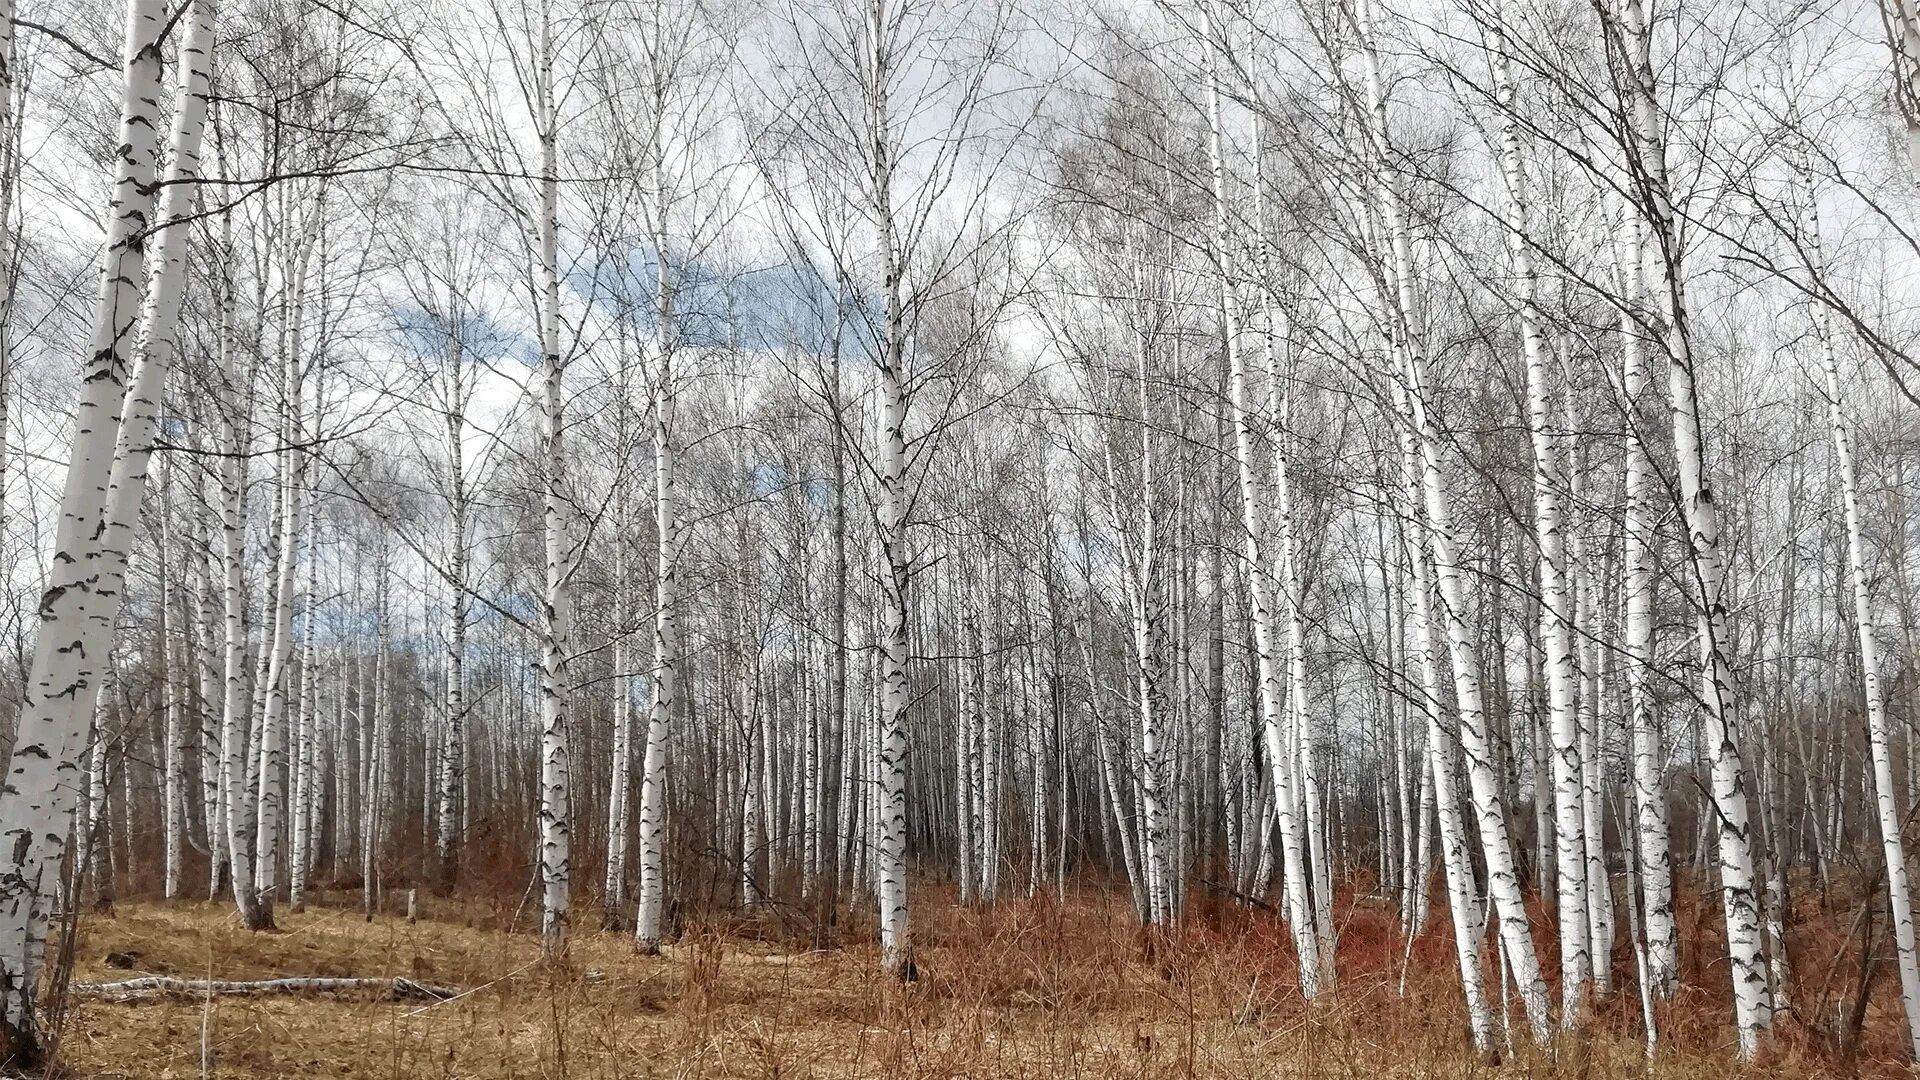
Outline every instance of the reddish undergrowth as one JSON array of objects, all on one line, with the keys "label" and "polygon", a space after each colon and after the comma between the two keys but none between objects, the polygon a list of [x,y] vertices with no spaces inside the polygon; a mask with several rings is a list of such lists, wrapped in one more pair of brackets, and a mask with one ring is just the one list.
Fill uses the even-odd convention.
[{"label": "reddish undergrowth", "polygon": [[[1470,1051],[1450,926],[1436,896],[1432,930],[1408,947],[1390,901],[1357,879],[1339,891],[1339,990],[1310,1006],[1300,999],[1290,931],[1271,913],[1196,894],[1178,931],[1143,934],[1123,891],[1090,887],[962,909],[942,885],[917,890],[919,981],[903,986],[880,976],[865,909],[843,911],[822,951],[804,908],[774,904],[755,914],[683,915],[681,938],[660,956],[641,956],[624,935],[576,930],[564,964],[542,963],[537,941],[511,907],[483,898],[426,901],[418,924],[387,913],[364,920],[348,895],[328,896],[268,934],[242,930],[226,904],[123,902],[111,916],[88,916],[77,945],[77,978],[93,982],[143,972],[242,979],[290,974],[407,975],[480,989],[446,1004],[297,998],[72,1002],[60,1039],[65,1076],[98,1077],[997,1077],[1662,1077],[1903,1075],[1899,1010],[1888,964],[1877,973],[1862,1035],[1851,1048],[1841,1023],[1859,975],[1858,899],[1837,890],[1799,898],[1792,935],[1796,1005],[1757,1067],[1736,1066],[1717,897],[1681,890],[1684,990],[1657,1012],[1661,1052],[1647,1059],[1630,944],[1622,937],[1611,958],[1617,993],[1594,1003],[1592,1023],[1548,1049],[1530,1047],[1516,1002],[1509,1011],[1513,1035],[1494,1060]],[[1550,931],[1537,935],[1543,958],[1556,955]]]}]

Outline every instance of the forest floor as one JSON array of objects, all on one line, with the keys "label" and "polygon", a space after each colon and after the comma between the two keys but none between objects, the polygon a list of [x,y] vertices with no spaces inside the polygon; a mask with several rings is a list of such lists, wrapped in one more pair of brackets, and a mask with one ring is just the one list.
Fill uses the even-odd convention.
[{"label": "forest floor", "polygon": [[[1468,1052],[1450,942],[1431,933],[1409,954],[1365,900],[1349,904],[1338,998],[1307,1010],[1299,999],[1283,927],[1269,914],[1199,913],[1180,938],[1146,947],[1124,895],[1078,890],[1064,900],[1008,901],[989,911],[960,909],[933,888],[919,893],[919,980],[905,985],[878,976],[876,950],[863,943],[817,952],[777,917],[690,928],[660,956],[641,955],[627,934],[576,929],[564,965],[545,965],[524,916],[496,905],[422,898],[422,918],[360,915],[350,895],[326,896],[303,913],[279,912],[277,931],[248,933],[227,904],[132,902],[84,918],[75,952],[74,982],[109,982],[146,974],[231,980],[292,976],[402,976],[473,991],[452,1001],[388,1001],[378,995],[229,997],[168,996],[130,1002],[71,995],[58,1034],[62,1075],[79,1078],[263,1077],[508,1078],[945,1078],[1604,1077],[1898,1075],[1898,1015],[1870,1009],[1867,1044],[1854,1071],[1841,1070],[1803,1029],[1786,1031],[1758,1070],[1733,1067],[1727,1007],[1702,989],[1664,1009],[1663,1053],[1649,1064],[1631,992],[1601,1005],[1592,1030],[1551,1054],[1522,1047],[1497,1065]],[[836,936],[859,942],[866,929],[847,919]]]}]

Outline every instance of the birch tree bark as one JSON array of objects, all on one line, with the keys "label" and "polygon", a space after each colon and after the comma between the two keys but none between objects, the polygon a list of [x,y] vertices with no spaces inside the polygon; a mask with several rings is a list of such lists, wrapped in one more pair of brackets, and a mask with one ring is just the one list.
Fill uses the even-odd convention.
[{"label": "birch tree bark", "polygon": [[1736,736],[1725,576],[1719,514],[1706,471],[1704,433],[1685,287],[1680,219],[1671,200],[1657,83],[1651,61],[1652,32],[1640,0],[1619,0],[1618,7],[1600,8],[1611,24],[1616,74],[1626,99],[1628,164],[1640,214],[1651,233],[1660,287],[1660,335],[1668,357],[1668,383],[1681,515],[1687,529],[1688,585],[1700,644],[1702,741],[1709,762],[1724,916],[1726,920],[1740,1057],[1752,1059],[1772,1021],[1761,949],[1746,771]]},{"label": "birch tree bark", "polygon": [[539,857],[542,898],[542,941],[548,958],[558,957],[564,947],[570,914],[572,793],[569,721],[571,696],[572,602],[569,586],[572,557],[567,494],[564,378],[567,367],[560,336],[558,113],[555,98],[554,55],[551,4],[543,2],[538,9],[532,87],[534,125],[539,145],[538,208],[535,217],[536,283],[541,360],[538,377],[539,452],[543,525],[544,586],[538,631],[541,714],[540,762]]},{"label": "birch tree bark", "polygon": [[[636,618],[633,603],[633,557],[629,535],[633,524],[630,480],[624,469],[616,474],[612,496],[613,512],[614,609],[617,627],[613,648],[614,715],[611,743],[612,770],[608,804],[607,854],[602,896],[602,929],[623,930],[627,898],[627,860],[630,846],[629,835],[633,721],[635,686],[633,667],[635,660],[630,642]],[[615,387],[616,441],[624,457],[633,441],[633,416],[624,335],[620,336],[619,375]]]},{"label": "birch tree bark", "polygon": [[[1305,848],[1311,864],[1312,906],[1320,986],[1332,987],[1336,979],[1332,865],[1322,813],[1325,800],[1318,778],[1307,696],[1305,589],[1295,506],[1294,456],[1297,436],[1293,426],[1293,401],[1298,378],[1292,339],[1278,330],[1281,303],[1272,283],[1272,246],[1266,223],[1263,123],[1254,121],[1254,210],[1262,294],[1266,303],[1263,336],[1267,373],[1274,493],[1274,516],[1279,535],[1277,585],[1285,603],[1287,674],[1286,730],[1298,741],[1296,795],[1307,832]],[[1284,342],[1287,361],[1283,368],[1281,355]]]},{"label": "birch tree bark", "polygon": [[898,133],[891,100],[902,48],[901,23],[887,0],[869,0],[864,9],[857,72],[865,149],[863,182],[879,266],[879,301],[883,308],[873,357],[879,384],[877,476],[877,524],[880,549],[879,717],[874,748],[878,785],[874,810],[877,826],[873,856],[883,968],[907,980],[915,974],[907,888],[907,730],[911,553],[907,545],[908,483],[907,426],[909,414],[903,248],[895,215],[894,192]]},{"label": "birch tree bark", "polygon": [[[286,754],[289,684],[295,648],[294,621],[306,476],[305,434],[306,430],[304,334],[305,292],[314,236],[300,236],[286,272],[280,344],[282,364],[279,472],[277,479],[276,556],[268,648],[264,661],[264,699],[259,724],[254,871],[258,929],[274,926],[273,905],[277,889],[287,797]],[[323,195],[315,213],[325,210]]]},{"label": "birch tree bark", "polygon": [[[1909,873],[1904,850],[1903,821],[1894,780],[1887,704],[1880,671],[1879,644],[1875,628],[1851,428],[1843,406],[1844,398],[1832,334],[1830,309],[1823,305],[1815,305],[1816,337],[1844,520],[1848,578],[1853,606],[1872,775],[1872,798],[1881,839],[1897,968],[1908,1031],[1909,1056],[1920,1061],[1920,955],[1916,951]],[[1806,248],[1810,252],[1813,274],[1824,272],[1817,189],[1808,190],[1805,213]]]},{"label": "birch tree bark", "polygon": [[1376,45],[1369,0],[1355,0],[1347,12],[1360,43],[1367,112],[1366,119],[1378,209],[1388,247],[1388,281],[1395,292],[1392,298],[1399,365],[1398,379],[1419,460],[1423,514],[1442,626],[1453,668],[1460,743],[1465,754],[1473,807],[1478,822],[1491,902],[1500,932],[1503,956],[1520,996],[1536,1041],[1547,1042],[1552,1026],[1509,836],[1480,681],[1481,667],[1472,628],[1468,622],[1462,569],[1451,524],[1451,509],[1441,470],[1441,438],[1428,406],[1429,382],[1411,253],[1389,131],[1383,78]]},{"label": "birch tree bark", "polygon": [[[1426,773],[1437,812],[1436,821],[1456,951],[1474,1047],[1484,1054],[1493,1048],[1494,1018],[1486,997],[1480,955],[1482,924],[1467,839],[1454,786],[1454,742],[1441,724],[1442,704],[1436,658],[1439,647],[1434,628],[1432,592],[1426,543],[1418,530],[1395,523],[1410,572],[1412,647],[1416,651],[1420,683],[1417,704],[1425,715],[1427,728]],[[1417,521],[1422,498],[1419,455],[1410,425],[1403,425],[1399,437],[1405,518]],[[1396,389],[1396,403],[1404,407],[1404,394]]]},{"label": "birch tree bark", "polygon": [[[305,563],[305,583],[301,591],[298,654],[300,686],[294,705],[298,710],[294,723],[293,752],[290,776],[292,792],[288,854],[288,904],[294,912],[304,911],[316,822],[317,786],[321,779],[316,731],[319,720],[319,665],[316,650],[314,625],[318,603],[318,560],[312,552],[318,541],[319,495],[309,487],[305,493],[305,521],[301,533],[309,550]],[[314,399],[315,411],[311,431],[316,438],[320,430],[318,409],[324,398],[317,374]]]},{"label": "birch tree bark", "polygon": [[1575,699],[1576,668],[1561,493],[1566,481],[1560,464],[1563,436],[1553,431],[1554,409],[1528,224],[1529,206],[1527,169],[1516,117],[1518,91],[1512,76],[1506,27],[1496,6],[1490,26],[1484,28],[1496,102],[1499,155],[1505,196],[1503,214],[1527,387],[1527,425],[1533,452],[1534,531],[1539,552],[1538,570],[1553,789],[1554,877],[1559,929],[1563,1029],[1578,1026],[1586,1001],[1594,963],[1588,949],[1586,838],[1582,798],[1582,759]]},{"label": "birch tree bark", "polygon": [[171,469],[162,475],[159,494],[161,505],[156,512],[159,546],[156,570],[158,581],[158,643],[164,732],[162,751],[163,845],[162,898],[176,900],[180,894],[185,833],[187,740],[183,714],[190,705],[188,687],[193,671],[186,644],[190,639],[180,619],[175,604],[178,593],[173,576],[172,512],[166,504]]},{"label": "birch tree bark", "polygon": [[465,307],[450,269],[447,293],[448,343],[443,378],[443,445],[446,456],[448,505],[447,554],[446,646],[443,703],[445,726],[440,755],[437,807],[436,852],[440,892],[450,895],[459,877],[467,754],[467,703],[465,693],[473,502],[465,455],[466,416],[475,385],[464,346]]},{"label": "birch tree bark", "polygon": [[1653,695],[1655,577],[1654,474],[1649,455],[1645,399],[1651,389],[1640,306],[1644,297],[1642,270],[1644,256],[1639,216],[1628,207],[1621,215],[1621,242],[1615,247],[1617,287],[1623,298],[1619,331],[1622,365],[1622,406],[1626,414],[1623,536],[1624,672],[1631,743],[1636,852],[1648,978],[1658,998],[1671,998],[1678,988],[1677,929],[1674,917],[1664,754]]},{"label": "birch tree bark", "polygon": [[1228,214],[1219,102],[1218,47],[1211,3],[1202,3],[1202,34],[1206,38],[1207,64],[1208,157],[1212,189],[1212,253],[1217,277],[1222,345],[1228,367],[1229,409],[1233,432],[1251,620],[1253,624],[1261,710],[1262,736],[1277,806],[1285,886],[1285,905],[1299,963],[1302,996],[1311,999],[1318,993],[1322,966],[1306,874],[1306,846],[1296,809],[1298,802],[1294,792],[1294,755],[1289,752],[1285,721],[1288,706],[1275,653],[1270,574],[1263,548],[1262,501],[1256,476],[1245,364],[1237,339],[1236,309],[1228,261]]},{"label": "birch tree bark", "polygon": [[[1142,276],[1137,266],[1133,272],[1132,323],[1135,401],[1140,441],[1136,471],[1137,485],[1130,496],[1121,486],[1110,447],[1106,454],[1116,530],[1120,537],[1121,557],[1130,622],[1141,761],[1137,784],[1142,812],[1140,853],[1148,903],[1148,923],[1158,926],[1172,922],[1170,835],[1163,792],[1168,772],[1163,745],[1162,695],[1158,641],[1164,636],[1158,624],[1161,606],[1156,596],[1157,556],[1162,545],[1157,529],[1155,452],[1152,436],[1154,415],[1149,388],[1146,301]],[[1138,501],[1138,536],[1131,535],[1120,509],[1129,501]]]},{"label": "birch tree bark", "polygon": [[[215,581],[212,550],[215,526],[209,522],[195,537],[204,545],[194,562],[195,590],[194,666],[198,676],[197,704],[200,716],[198,756],[202,815],[209,864],[207,900],[218,899],[225,884],[226,855],[226,809],[224,799],[224,752],[222,718],[224,707],[224,664],[220,622],[216,621],[214,601]],[[201,503],[211,505],[203,490]]]},{"label": "birch tree bark", "polygon": [[[0,833],[9,838],[11,854],[0,866],[0,1058],[21,1067],[37,1064],[41,1052],[32,1010],[45,934],[45,872],[64,842],[70,794],[85,724],[93,708],[121,597],[114,589],[124,577],[125,545],[116,561],[104,533],[127,502],[137,515],[153,414],[165,375],[185,267],[184,248],[160,256],[142,308],[142,259],[152,227],[159,226],[160,244],[184,243],[185,229],[166,227],[181,216],[199,158],[214,10],[210,0],[194,3],[182,42],[180,104],[172,125],[173,151],[167,177],[175,182],[156,218],[155,193],[164,10],[149,0],[129,0],[124,34],[120,132],[88,357],[83,361],[67,475],[53,540],[53,570],[39,609],[39,628],[4,788],[0,788]],[[134,462],[120,444],[127,425],[123,409],[149,418]],[[138,328],[148,346],[128,387],[127,348]],[[117,500],[112,485],[118,475],[126,477]]]},{"label": "birch tree bark", "polygon": [[[655,563],[652,698],[645,739],[640,808],[639,908],[636,920],[636,938],[644,951],[656,952],[661,939],[665,892],[666,795],[668,748],[678,672],[676,610],[676,566],[679,544],[679,522],[674,493],[674,446],[673,293],[662,229],[656,236],[656,261],[653,414],[653,510],[656,544]],[[655,168],[665,167],[655,155]]]}]

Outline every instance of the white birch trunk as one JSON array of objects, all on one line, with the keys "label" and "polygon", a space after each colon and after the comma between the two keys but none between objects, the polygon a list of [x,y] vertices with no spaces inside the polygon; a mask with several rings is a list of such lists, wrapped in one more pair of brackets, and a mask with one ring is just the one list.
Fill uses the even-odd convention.
[{"label": "white birch trunk", "polygon": [[[669,747],[679,665],[676,617],[676,598],[679,519],[674,494],[675,455],[673,421],[675,407],[673,318],[672,295],[664,233],[656,234],[655,333],[655,376],[653,420],[653,506],[656,544],[654,596],[652,699],[643,755],[640,813],[639,907],[636,922],[636,939],[644,951],[657,951],[661,938],[665,895],[666,791]],[[655,173],[664,175],[664,163],[655,157]],[[658,212],[664,221],[664,206]]]},{"label": "white birch trunk", "polygon": [[1149,371],[1144,327],[1148,316],[1137,266],[1133,278],[1137,312],[1133,336],[1135,398],[1139,414],[1140,447],[1136,490],[1131,494],[1139,508],[1139,537],[1129,536],[1120,512],[1128,497],[1121,489],[1110,450],[1107,459],[1116,530],[1120,537],[1131,629],[1136,708],[1140,732],[1140,764],[1137,787],[1142,810],[1141,855],[1148,900],[1148,923],[1166,925],[1172,918],[1170,839],[1163,790],[1167,772],[1163,742],[1157,642],[1159,638],[1154,590],[1156,557],[1159,547],[1155,506],[1155,472],[1152,427],[1155,422],[1148,390]]},{"label": "white birch trunk", "polygon": [[[317,763],[316,729],[318,724],[318,671],[314,627],[318,597],[318,560],[310,556],[306,561],[306,578],[303,594],[299,636],[300,680],[294,738],[288,877],[288,901],[295,912],[304,911],[315,826],[316,788],[321,779]],[[306,523],[303,531],[309,545],[317,543],[318,497],[309,489],[306,500]],[[317,416],[313,433],[318,431]]]},{"label": "white birch trunk", "polygon": [[864,54],[860,59],[865,133],[870,159],[866,161],[869,210],[877,235],[881,299],[884,305],[875,364],[879,381],[877,522],[882,564],[880,570],[879,711],[874,750],[876,835],[872,854],[883,968],[905,979],[914,975],[906,860],[908,798],[906,783],[909,627],[909,586],[912,570],[906,532],[909,497],[906,427],[909,413],[906,327],[903,300],[905,266],[892,203],[896,164],[890,92],[896,77],[898,23],[886,0],[872,0],[865,13]]},{"label": "white birch trunk", "polygon": [[539,415],[544,547],[544,594],[539,628],[541,717],[539,843],[543,950],[551,958],[563,950],[570,916],[571,854],[571,774],[569,734],[571,607],[568,585],[568,525],[565,480],[563,380],[566,366],[560,343],[560,275],[558,257],[558,113],[554,97],[553,46],[549,5],[540,5],[534,81],[535,121],[539,142],[539,207],[536,226],[539,332],[542,356],[539,374]]},{"label": "white birch trunk", "polygon": [[1653,694],[1654,593],[1656,585],[1654,514],[1655,477],[1648,450],[1644,400],[1651,387],[1639,311],[1643,298],[1640,217],[1629,208],[1621,217],[1622,243],[1616,247],[1619,287],[1625,302],[1620,318],[1622,389],[1626,410],[1623,541],[1624,670],[1631,743],[1636,848],[1647,976],[1656,997],[1669,1000],[1678,989],[1677,929],[1672,900],[1672,872],[1665,779],[1665,758]]},{"label": "white birch trunk", "polygon": [[[627,531],[631,524],[625,482],[621,480],[615,494],[614,587],[618,626],[613,648],[614,721],[611,744],[611,777],[608,806],[608,846],[603,888],[602,929],[621,930],[627,901],[627,861],[630,844],[629,833],[632,751],[634,677],[631,670],[635,660],[630,641],[633,613],[630,599],[632,570]],[[625,412],[625,394],[620,408]]]},{"label": "white birch trunk", "polygon": [[91,890],[93,910],[101,912],[111,911],[114,900],[114,885],[109,822],[109,767],[113,740],[109,730],[110,717],[106,713],[107,705],[96,707],[87,755],[88,767],[87,793],[75,849],[76,876],[80,881],[73,898],[75,908],[87,892]]},{"label": "white birch trunk", "polygon": [[[1848,577],[1853,601],[1872,774],[1872,793],[1885,866],[1897,968],[1907,1025],[1909,1058],[1920,1061],[1920,957],[1916,951],[1909,873],[1904,851],[1903,824],[1893,775],[1888,712],[1879,666],[1879,645],[1875,629],[1851,431],[1842,403],[1842,386],[1833,344],[1829,310],[1816,305],[1817,335],[1830,430],[1842,501],[1848,559]],[[1809,191],[1806,233],[1816,275],[1824,271],[1817,201]]]},{"label": "white birch trunk", "polygon": [[1206,92],[1209,124],[1208,141],[1212,189],[1213,233],[1210,239],[1217,277],[1224,352],[1228,363],[1229,402],[1239,485],[1241,521],[1259,683],[1263,741],[1274,790],[1282,844],[1286,913],[1298,955],[1301,992],[1308,1000],[1318,994],[1322,967],[1306,875],[1306,847],[1295,808],[1294,759],[1287,749],[1286,724],[1287,703],[1275,654],[1270,574],[1262,547],[1261,499],[1255,474],[1246,371],[1237,339],[1237,320],[1228,260],[1228,216],[1220,116],[1216,33],[1210,4],[1201,6],[1208,62]]},{"label": "white birch trunk", "polygon": [[[450,283],[448,312],[449,336],[443,442],[447,456],[448,526],[445,679],[443,694],[445,722],[440,755],[437,807],[436,858],[441,893],[450,895],[459,877],[467,760],[465,666],[468,623],[471,506],[464,453],[465,419],[471,384],[465,370],[468,361],[463,346],[464,311]],[[619,654],[616,650],[616,686],[624,688]],[[624,777],[624,770],[616,767],[615,777]],[[614,873],[611,853],[608,873]]]},{"label": "white birch trunk", "polygon": [[1578,1026],[1586,1004],[1594,962],[1589,950],[1589,920],[1580,733],[1575,702],[1576,671],[1562,495],[1565,478],[1561,465],[1563,436],[1553,430],[1553,392],[1548,382],[1546,349],[1537,302],[1538,283],[1530,246],[1528,176],[1516,115],[1517,92],[1510,69],[1506,28],[1496,7],[1493,24],[1486,33],[1496,101],[1499,155],[1504,187],[1503,218],[1526,375],[1528,427],[1533,454],[1534,533],[1539,552],[1538,571],[1552,778],[1556,898],[1559,929],[1563,1029]]},{"label": "white birch trunk", "polygon": [[360,815],[363,913],[370,918],[376,909],[379,900],[382,839],[385,825],[383,793],[388,783],[389,759],[386,732],[391,726],[382,715],[388,706],[387,681],[389,658],[389,566],[384,549],[376,573],[374,609],[376,624],[372,675],[360,694],[360,740],[363,752]]},{"label": "white birch trunk", "polygon": [[163,743],[163,897],[168,900],[179,899],[185,832],[187,746],[182,714],[192,669],[186,647],[188,637],[174,604],[178,594],[172,575],[172,512],[165,504],[170,476],[163,472],[160,495],[162,503],[158,511],[159,550],[156,569],[158,577],[159,656],[164,730]]},{"label": "white birch trunk", "polygon": [[[1493,1048],[1494,1017],[1487,1000],[1480,960],[1480,942],[1485,928],[1478,905],[1465,825],[1461,820],[1460,801],[1454,787],[1454,740],[1440,723],[1443,702],[1436,658],[1439,647],[1432,608],[1433,592],[1426,543],[1417,526],[1422,502],[1422,465],[1410,424],[1400,432],[1405,518],[1416,523],[1413,532],[1401,533],[1411,573],[1413,635],[1411,647],[1417,651],[1420,680],[1420,705],[1427,724],[1427,773],[1436,810],[1437,834],[1448,893],[1450,913],[1473,1041],[1477,1050],[1485,1054]],[[1396,405],[1405,410],[1405,394],[1395,391]]]},{"label": "white birch trunk", "polygon": [[[1260,119],[1254,121],[1254,200],[1261,284],[1266,303],[1263,336],[1268,382],[1268,411],[1272,425],[1271,442],[1275,489],[1274,510],[1280,543],[1276,585],[1285,601],[1287,668],[1286,729],[1299,746],[1288,762],[1297,769],[1296,797],[1303,812],[1310,877],[1319,986],[1332,987],[1336,980],[1332,872],[1306,697],[1304,590],[1294,509],[1292,469],[1293,444],[1292,413],[1294,369],[1292,348],[1283,372],[1276,324],[1279,302],[1270,287],[1271,246],[1265,223],[1264,127]],[[1218,127],[1217,75],[1211,75],[1210,121]],[[1216,187],[1216,201],[1224,195],[1223,188]],[[1216,211],[1216,231],[1222,226]]]},{"label": "white birch trunk", "polygon": [[199,755],[202,818],[209,862],[207,900],[220,898],[227,859],[224,790],[224,754],[222,726],[224,672],[221,648],[221,631],[215,615],[212,552],[213,529],[209,527],[197,537],[206,543],[195,563],[195,665],[198,675]]},{"label": "white birch trunk", "polygon": [[[1607,871],[1605,845],[1605,793],[1602,775],[1602,717],[1606,696],[1605,663],[1607,655],[1600,646],[1598,583],[1615,577],[1610,552],[1605,553],[1599,573],[1594,573],[1589,560],[1586,535],[1569,521],[1570,536],[1567,549],[1573,605],[1573,640],[1581,690],[1578,700],[1578,722],[1581,771],[1581,798],[1587,918],[1594,993],[1606,998],[1612,995],[1613,910],[1611,881]],[[1583,457],[1576,443],[1565,454],[1569,499],[1572,506],[1585,506]],[[1570,400],[1566,408],[1565,429],[1572,432],[1580,429]]]},{"label": "white birch trunk", "polygon": [[266,659],[264,708],[259,721],[257,822],[255,836],[255,886],[261,926],[272,926],[287,799],[286,752],[290,668],[294,653],[294,617],[305,493],[306,455],[300,444],[305,440],[305,362],[303,356],[303,315],[306,272],[313,243],[304,237],[287,276],[283,349],[284,378],[282,389],[284,414],[280,430],[284,445],[280,453],[275,580],[270,635]]},{"label": "white birch trunk", "polygon": [[[41,1050],[33,1026],[33,999],[45,929],[45,872],[63,845],[78,754],[108,656],[132,522],[115,520],[116,513],[138,513],[153,422],[171,353],[185,266],[185,229],[163,227],[181,216],[198,162],[213,9],[205,0],[193,6],[182,43],[180,106],[172,128],[174,154],[167,174],[174,183],[160,209],[159,253],[146,307],[140,309],[143,247],[153,224],[161,72],[160,43],[166,13],[152,0],[132,0],[127,7],[119,140],[89,353],[82,367],[68,471],[55,530],[53,570],[39,609],[40,622],[4,789],[0,791],[0,831],[11,837],[12,852],[0,873],[0,1056],[18,1066],[36,1063]],[[144,331],[131,389],[126,374],[127,333],[137,325]]]},{"label": "white birch trunk", "polygon": [[[1331,988],[1335,983],[1335,941],[1331,858],[1307,704],[1304,593],[1294,509],[1291,452],[1292,364],[1283,372],[1279,361],[1271,296],[1265,330],[1269,407],[1274,425],[1272,450],[1275,487],[1275,513],[1280,536],[1280,553],[1277,584],[1285,602],[1287,668],[1286,729],[1298,747],[1289,760],[1297,769],[1296,795],[1305,827],[1320,986]],[[1267,251],[1262,231],[1262,254]],[[1265,186],[1257,176],[1256,187]]]},{"label": "white birch trunk", "polygon": [[1622,0],[1615,15],[1628,70],[1629,135],[1639,167],[1636,190],[1644,195],[1643,214],[1653,233],[1663,294],[1664,333],[1681,514],[1687,528],[1691,597],[1695,610],[1702,662],[1702,746],[1711,765],[1711,790],[1718,830],[1718,854],[1740,1057],[1753,1058],[1772,1019],[1762,954],[1745,770],[1736,736],[1727,605],[1718,510],[1706,475],[1703,429],[1682,272],[1679,221],[1668,188],[1658,92],[1650,58],[1652,32],[1640,0]]},{"label": "white birch trunk", "polygon": [[1456,704],[1474,812],[1478,821],[1490,895],[1506,961],[1536,1040],[1544,1043],[1551,1036],[1552,1024],[1519,883],[1483,701],[1474,629],[1468,622],[1462,570],[1452,530],[1449,500],[1440,472],[1441,437],[1427,404],[1428,384],[1420,311],[1416,300],[1412,260],[1387,126],[1385,95],[1368,0],[1354,0],[1352,16],[1360,40],[1377,197],[1390,253],[1389,279],[1393,286],[1400,346],[1399,394],[1417,453],[1426,533],[1443,628],[1453,668]]}]

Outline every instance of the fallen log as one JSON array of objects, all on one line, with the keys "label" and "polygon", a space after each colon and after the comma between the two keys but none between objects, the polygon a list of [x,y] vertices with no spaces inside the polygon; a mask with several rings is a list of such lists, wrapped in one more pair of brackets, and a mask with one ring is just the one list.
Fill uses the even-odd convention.
[{"label": "fallen log", "polygon": [[374,978],[294,977],[250,981],[187,979],[165,976],[147,976],[118,982],[102,983],[76,983],[69,986],[69,993],[105,996],[115,1000],[129,1000],[150,996],[172,995],[205,996],[258,996],[276,994],[324,994],[373,990],[384,991],[385,999],[394,1001],[447,1000],[463,993],[458,988],[422,983],[406,977]]}]

